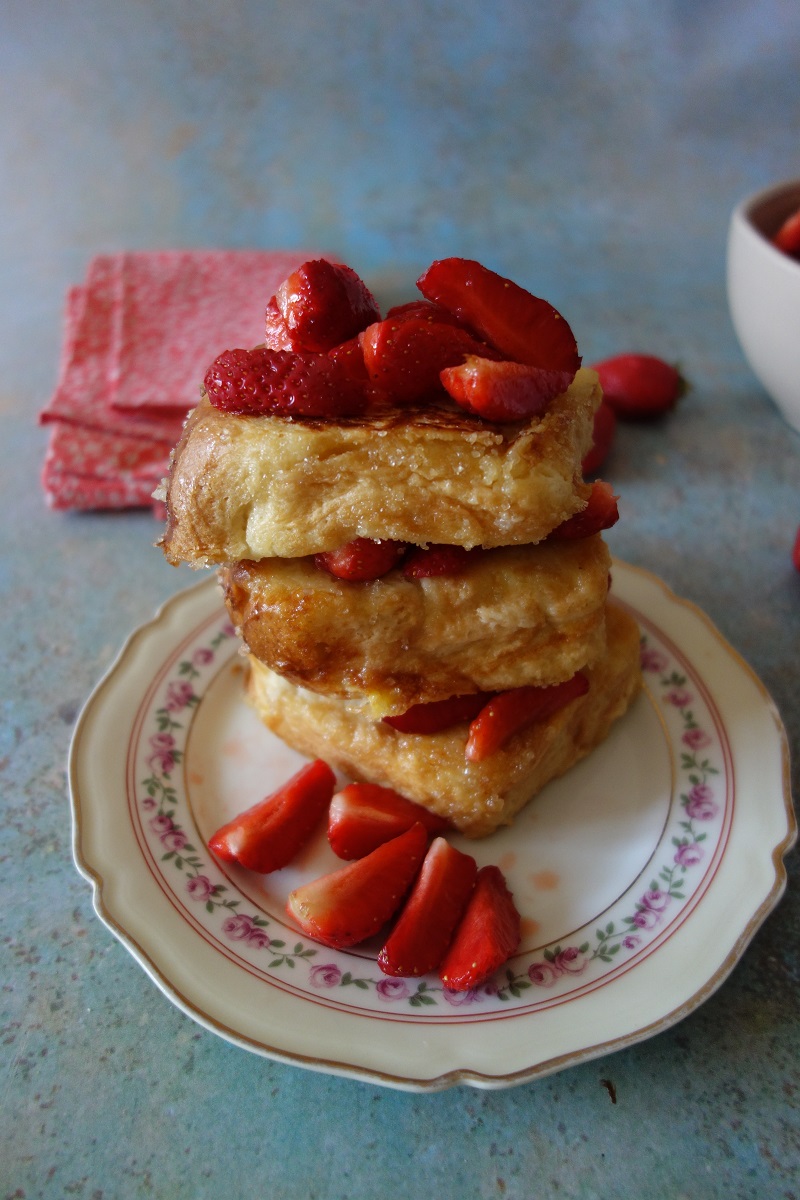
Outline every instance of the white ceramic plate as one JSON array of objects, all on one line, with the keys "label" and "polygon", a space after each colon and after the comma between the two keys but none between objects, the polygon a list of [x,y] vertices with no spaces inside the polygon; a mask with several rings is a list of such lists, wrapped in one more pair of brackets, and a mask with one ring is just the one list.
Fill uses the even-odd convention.
[{"label": "white ceramic plate", "polygon": [[795,836],[785,732],[765,689],[699,610],[674,596],[655,576],[615,562],[613,593],[640,622],[646,689],[600,749],[542,792],[509,830],[466,845],[481,865],[492,861],[504,869],[524,921],[521,950],[487,987],[465,995],[448,994],[435,979],[401,980],[381,976],[372,944],[350,952],[330,951],[299,934],[284,917],[284,898],[296,884],[338,866],[323,833],[293,867],[267,877],[221,868],[205,847],[216,826],[279,786],[303,761],[265,730],[242,698],[243,664],[214,579],[209,579],[171,599],[150,623],[134,634],[87,704],[76,728],[70,762],[75,860],[93,886],[95,910],[173,1003],[208,1029],[244,1048],[285,1062],[410,1090],[437,1090],[460,1082],[486,1088],[517,1084],[649,1037],[690,1013],[725,979],[785,886],[784,856]]}]

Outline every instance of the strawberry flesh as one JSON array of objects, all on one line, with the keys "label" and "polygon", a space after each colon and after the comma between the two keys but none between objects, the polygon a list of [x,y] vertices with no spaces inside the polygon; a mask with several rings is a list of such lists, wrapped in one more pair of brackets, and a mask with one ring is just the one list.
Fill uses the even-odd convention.
[{"label": "strawberry flesh", "polygon": [[427,848],[428,835],[422,823],[416,823],[411,829],[378,847],[369,854],[331,873],[298,888],[288,896],[286,912],[308,936],[332,948],[347,948],[375,935],[394,915],[401,905],[416,875]]},{"label": "strawberry flesh", "polygon": [[374,298],[358,275],[351,268],[320,259],[305,262],[282,283],[275,295],[276,306],[285,323],[294,349],[322,353],[352,338],[381,316]]},{"label": "strawberry flesh", "polygon": [[371,325],[362,334],[361,341],[364,358],[370,379],[375,386],[390,394],[395,402],[407,404],[443,393],[440,374],[445,368],[462,363],[466,355],[478,353],[492,354],[491,350],[458,325],[404,316],[400,318],[389,318]]},{"label": "strawberry flesh", "polygon": [[575,338],[566,320],[547,302],[473,260],[458,258],[436,260],[416,282],[426,299],[443,306],[508,359],[545,369],[575,373],[580,365]]},{"label": "strawberry flesh", "polygon": [[445,390],[455,402],[468,411],[486,420],[497,422],[512,422],[531,418],[544,412],[551,401],[566,390],[574,378],[574,372],[546,369],[512,361],[495,361],[470,354],[462,364],[442,370],[440,377]]},{"label": "strawberry flesh", "polygon": [[334,772],[322,760],[316,760],[299,771],[279,789],[217,830],[208,843],[210,850],[221,859],[260,873],[267,873],[285,868],[310,839],[332,798],[336,782]]},{"label": "strawberry flesh", "polygon": [[416,823],[421,823],[430,835],[439,834],[449,828],[449,823],[443,818],[427,810],[393,790],[376,784],[357,782],[348,785],[332,798],[328,815],[328,840],[335,854],[342,859],[351,860],[363,857],[379,846],[411,828]]},{"label": "strawberry flesh", "polygon": [[378,965],[385,974],[392,976],[420,976],[436,970],[444,957],[473,889],[477,874],[477,866],[474,858],[456,849],[439,836],[431,843],[417,879],[396,923],[378,956]]},{"label": "strawberry flesh", "polygon": [[406,543],[387,539],[357,538],[334,551],[320,552],[314,556],[315,565],[338,579],[354,582],[368,582],[380,578],[394,568],[406,552]]},{"label": "strawberry flesh", "polygon": [[446,576],[460,575],[470,560],[476,556],[488,552],[479,547],[468,549],[457,545],[441,544],[432,544],[426,547],[419,547],[412,550],[403,561],[402,574],[409,580]]},{"label": "strawberry flesh", "polygon": [[275,297],[273,295],[268,302],[265,313],[265,331],[264,344],[268,349],[290,351],[297,348],[294,344],[289,330],[284,318],[278,307]]},{"label": "strawberry flesh", "polygon": [[306,354],[258,347],[252,350],[234,349],[223,352],[208,368],[204,382],[209,399],[216,408],[233,415],[279,415],[306,418],[335,418],[361,415],[368,404],[368,394],[364,385],[352,377],[342,365],[324,355]]},{"label": "strawberry flesh", "polygon": [[592,368],[597,372],[606,403],[611,406],[617,416],[624,420],[648,419],[659,416],[673,408],[687,389],[687,384],[676,367],[655,356],[628,352],[594,363]]},{"label": "strawberry flesh", "polygon": [[541,687],[524,686],[499,693],[490,700],[470,724],[465,753],[468,762],[480,763],[507,743],[515,733],[535,723],[546,719],[588,691],[589,683],[585,675],[579,672],[560,684]]},{"label": "strawberry flesh", "polygon": [[597,479],[591,486],[591,492],[586,506],[583,510],[564,521],[548,535],[548,539],[557,540],[574,540],[591,536],[613,526],[619,520],[618,499],[609,483]]},{"label": "strawberry flesh", "polygon": [[504,876],[497,866],[486,866],[479,871],[475,885],[452,942],[439,969],[439,976],[445,987],[452,991],[469,991],[486,982],[517,950],[521,937],[521,921]]},{"label": "strawberry flesh", "polygon": [[409,734],[431,734],[443,731],[463,722],[473,720],[486,704],[491,694],[482,692],[458,696],[454,696],[438,701],[416,704],[401,714],[384,717],[383,722],[400,733]]}]

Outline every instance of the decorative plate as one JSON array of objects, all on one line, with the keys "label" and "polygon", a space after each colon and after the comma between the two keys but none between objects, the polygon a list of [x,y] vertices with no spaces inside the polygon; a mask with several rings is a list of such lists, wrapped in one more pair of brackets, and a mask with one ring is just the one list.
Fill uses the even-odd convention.
[{"label": "decorative plate", "polygon": [[284,915],[285,896],[298,884],[338,866],[323,831],[293,867],[265,877],[221,866],[206,849],[206,840],[220,824],[273,790],[303,762],[263,727],[243,697],[244,664],[213,578],[172,598],[149,624],[135,632],[87,703],[75,731],[69,762],[76,864],[93,886],[95,910],[173,1003],[203,1026],[244,1048],[284,1062],[409,1090],[437,1090],[459,1083],[488,1088],[515,1085],[649,1037],[689,1014],[723,982],[785,887],[784,855],[797,834],[789,794],[788,746],[779,716],[760,682],[697,608],[675,597],[658,578],[617,561],[612,592],[640,623],[645,690],[601,747],[541,793],[510,828],[480,842],[453,841],[484,862],[503,868],[524,921],[520,950],[486,987],[464,994],[448,993],[434,976],[418,980],[383,977],[376,963],[377,943],[346,952],[331,951],[301,935]]}]

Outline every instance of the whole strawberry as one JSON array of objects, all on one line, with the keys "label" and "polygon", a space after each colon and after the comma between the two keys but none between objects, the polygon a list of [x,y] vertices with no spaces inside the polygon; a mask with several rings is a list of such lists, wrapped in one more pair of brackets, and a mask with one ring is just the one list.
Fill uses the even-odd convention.
[{"label": "whole strawberry", "polygon": [[621,419],[634,420],[655,417],[671,410],[687,389],[687,383],[676,367],[655,356],[636,353],[624,353],[593,364],[593,368],[598,374],[605,401]]},{"label": "whole strawberry", "polygon": [[210,401],[216,408],[233,415],[278,415],[314,418],[353,416],[362,413],[367,404],[366,386],[353,377],[345,365],[324,355],[258,347],[252,350],[230,349],[219,355],[207,370],[204,383]]}]

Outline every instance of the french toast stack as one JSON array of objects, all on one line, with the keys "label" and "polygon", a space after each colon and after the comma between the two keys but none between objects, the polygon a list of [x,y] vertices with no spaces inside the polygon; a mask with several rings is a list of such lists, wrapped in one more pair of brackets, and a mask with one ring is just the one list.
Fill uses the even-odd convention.
[{"label": "french toast stack", "polygon": [[380,315],[372,295],[351,269],[322,259],[305,263],[268,301],[264,346],[225,352],[207,370],[202,401],[190,417],[173,456],[165,491],[169,522],[161,544],[170,562],[219,566],[226,605],[249,653],[249,698],[267,726],[301,753],[335,764],[350,777],[388,786],[437,813],[470,838],[484,836],[511,819],[535,793],[601,742],[639,688],[639,631],[627,613],[608,600],[610,557],[601,532],[617,519],[616,500],[606,484],[584,482],[581,470],[601,396],[595,373],[582,369],[569,325],[549,304],[469,259],[444,259],[434,263],[417,282],[423,298]]}]

